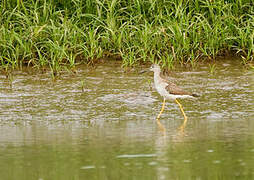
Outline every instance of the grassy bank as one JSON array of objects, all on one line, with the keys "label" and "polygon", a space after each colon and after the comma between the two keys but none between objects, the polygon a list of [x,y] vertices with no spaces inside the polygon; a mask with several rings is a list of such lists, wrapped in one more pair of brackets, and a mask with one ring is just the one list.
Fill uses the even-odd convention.
[{"label": "grassy bank", "polygon": [[203,59],[213,59],[218,56],[228,54],[240,56],[245,64],[253,60],[254,52],[254,4],[252,0],[161,0],[154,1],[146,0],[67,0],[2,0],[0,6],[0,60],[2,68],[17,68],[23,65],[30,65],[36,67],[50,67],[54,73],[65,67],[71,68],[80,63],[90,63],[104,56],[116,56],[121,58],[124,65],[129,66],[139,62],[160,61],[165,66],[171,67],[176,63],[189,63],[194,64]]}]

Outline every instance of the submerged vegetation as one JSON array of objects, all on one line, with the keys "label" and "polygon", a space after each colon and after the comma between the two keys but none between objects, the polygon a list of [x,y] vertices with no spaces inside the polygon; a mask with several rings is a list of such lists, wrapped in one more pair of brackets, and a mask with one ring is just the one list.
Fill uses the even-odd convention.
[{"label": "submerged vegetation", "polygon": [[105,56],[121,58],[124,66],[129,66],[139,62],[160,61],[164,66],[173,67],[174,63],[186,63],[195,64],[201,59],[213,59],[219,56],[228,54],[240,56],[243,62],[247,63],[253,60],[254,52],[254,5],[253,0],[160,0],[153,1],[149,0],[123,0],[119,1],[113,0],[56,0],[52,1],[46,0],[2,0],[0,4],[0,61],[2,69],[17,68],[27,65],[35,67],[49,67],[54,74],[64,67],[72,68],[79,63],[92,63]]}]

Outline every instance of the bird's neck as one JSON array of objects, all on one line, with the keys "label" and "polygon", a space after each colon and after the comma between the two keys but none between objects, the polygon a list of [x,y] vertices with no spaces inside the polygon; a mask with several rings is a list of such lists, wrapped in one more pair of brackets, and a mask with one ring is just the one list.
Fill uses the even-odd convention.
[{"label": "bird's neck", "polygon": [[160,76],[160,71],[155,71],[154,74],[154,82],[157,83],[161,77]]}]

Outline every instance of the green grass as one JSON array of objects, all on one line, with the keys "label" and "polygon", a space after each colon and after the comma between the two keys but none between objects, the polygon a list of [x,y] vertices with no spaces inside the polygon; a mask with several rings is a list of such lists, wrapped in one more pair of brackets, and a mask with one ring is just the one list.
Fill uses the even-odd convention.
[{"label": "green grass", "polygon": [[254,51],[254,4],[252,0],[161,0],[154,1],[146,0],[124,0],[120,1],[112,0],[57,0],[53,1],[45,0],[1,0],[0,5],[0,65],[1,69],[20,68],[24,65],[28,65],[39,68],[44,67],[50,67],[53,77],[63,68],[71,68],[81,63],[91,63],[105,56],[120,56],[124,66],[132,66],[139,63],[148,62],[160,62],[164,67],[173,68],[175,63],[196,65],[201,60],[210,60],[220,56],[229,54],[241,57],[244,64],[253,61]]}]

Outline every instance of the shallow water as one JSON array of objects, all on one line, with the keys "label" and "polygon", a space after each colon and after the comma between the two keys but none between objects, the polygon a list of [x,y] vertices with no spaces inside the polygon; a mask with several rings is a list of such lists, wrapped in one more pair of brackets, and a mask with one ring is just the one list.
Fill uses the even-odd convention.
[{"label": "shallow water", "polygon": [[[164,137],[157,125],[155,119],[160,110],[162,99],[154,90],[152,73],[138,75],[139,69],[133,69],[126,74],[119,64],[111,63],[99,65],[94,69],[83,67],[79,68],[77,75],[64,74],[55,81],[52,81],[49,74],[29,74],[24,71],[15,73],[11,87],[3,75],[0,76],[0,170],[1,179],[36,179],[40,180],[55,179],[185,179],[254,179],[254,71],[245,69],[236,61],[225,61],[216,63],[214,75],[210,73],[210,66],[206,64],[193,69],[179,68],[170,74],[177,84],[186,90],[200,94],[200,98],[192,100],[180,100],[189,119],[184,132],[179,131],[178,127],[182,124],[183,118],[177,104],[167,101],[165,110],[161,117],[161,122],[167,130]],[[84,84],[84,92],[81,87],[83,80]]]}]

